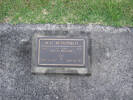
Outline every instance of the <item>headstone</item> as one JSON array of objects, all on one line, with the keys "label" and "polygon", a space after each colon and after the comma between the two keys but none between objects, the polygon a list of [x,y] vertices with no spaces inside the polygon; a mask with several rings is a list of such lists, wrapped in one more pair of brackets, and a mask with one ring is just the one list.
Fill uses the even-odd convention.
[{"label": "headstone", "polygon": [[51,36],[37,33],[33,36],[32,45],[32,72],[35,73],[41,73],[45,74],[50,73],[75,74],[82,74],[82,75],[86,74],[90,74],[90,55],[88,51],[89,51],[90,47],[90,38],[86,35],[71,35],[67,36],[63,35],[55,35]]}]

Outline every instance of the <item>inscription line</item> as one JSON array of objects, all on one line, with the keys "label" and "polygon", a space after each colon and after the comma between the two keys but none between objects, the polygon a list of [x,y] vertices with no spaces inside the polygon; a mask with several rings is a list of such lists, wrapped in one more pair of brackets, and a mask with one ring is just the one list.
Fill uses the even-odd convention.
[{"label": "inscription line", "polygon": [[83,47],[81,46],[41,46],[44,47]]}]

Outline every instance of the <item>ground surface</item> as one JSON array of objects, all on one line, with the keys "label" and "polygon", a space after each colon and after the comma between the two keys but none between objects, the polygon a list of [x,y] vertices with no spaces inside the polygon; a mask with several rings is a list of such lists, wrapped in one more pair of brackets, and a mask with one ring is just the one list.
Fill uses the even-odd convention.
[{"label": "ground surface", "polygon": [[[133,100],[133,29],[125,28],[119,28],[107,27],[95,25],[52,25],[48,24],[44,25],[25,25],[27,24],[21,25],[13,26],[5,24],[0,24],[0,100]],[[75,31],[86,32],[91,32],[92,44],[91,46],[92,50],[92,75],[90,76],[54,75],[35,75],[31,74],[31,37],[34,33],[39,32],[39,33],[44,32],[54,32],[61,30],[73,32]]]},{"label": "ground surface", "polygon": [[33,23],[31,24],[39,23],[43,23],[66,24],[70,23],[73,24],[84,24],[93,23],[105,25],[122,26],[133,26],[133,0],[0,0],[0,22],[5,23],[10,23],[14,24],[21,23]]}]

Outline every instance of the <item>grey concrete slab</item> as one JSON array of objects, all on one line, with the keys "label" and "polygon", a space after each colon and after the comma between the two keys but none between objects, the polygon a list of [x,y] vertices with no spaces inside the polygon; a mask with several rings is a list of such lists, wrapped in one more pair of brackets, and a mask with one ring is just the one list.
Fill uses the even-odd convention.
[{"label": "grey concrete slab", "polygon": [[[6,24],[0,24],[0,100],[133,100],[133,41],[133,29],[125,27],[126,28],[117,28],[106,26],[108,27],[96,25],[59,25],[45,24],[31,25],[23,24],[14,26]],[[50,33],[48,32],[54,33],[55,31],[60,32],[60,30],[72,32],[78,31],[82,33],[86,32],[91,33],[92,44],[91,48],[92,48],[92,60],[91,76],[64,75],[33,75],[31,72],[31,38],[34,33],[40,33],[45,32]]]}]

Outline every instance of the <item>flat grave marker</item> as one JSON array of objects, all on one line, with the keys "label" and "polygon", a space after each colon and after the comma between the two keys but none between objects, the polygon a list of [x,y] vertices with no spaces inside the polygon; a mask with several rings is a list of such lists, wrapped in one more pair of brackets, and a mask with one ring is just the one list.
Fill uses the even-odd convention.
[{"label": "flat grave marker", "polygon": [[84,36],[72,36],[74,37],[68,36],[47,36],[40,34],[36,35],[34,35],[32,42],[32,72],[35,73],[44,73],[42,74],[50,73],[54,73],[71,74],[89,74],[90,60],[88,52],[89,47],[89,43],[88,37]]}]

